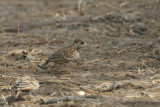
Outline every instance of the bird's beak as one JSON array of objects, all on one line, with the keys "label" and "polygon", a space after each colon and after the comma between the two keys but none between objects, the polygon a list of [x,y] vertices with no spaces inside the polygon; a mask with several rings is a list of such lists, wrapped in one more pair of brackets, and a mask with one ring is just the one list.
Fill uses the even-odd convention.
[{"label": "bird's beak", "polygon": [[86,44],[85,42],[83,46],[87,46],[87,42]]}]

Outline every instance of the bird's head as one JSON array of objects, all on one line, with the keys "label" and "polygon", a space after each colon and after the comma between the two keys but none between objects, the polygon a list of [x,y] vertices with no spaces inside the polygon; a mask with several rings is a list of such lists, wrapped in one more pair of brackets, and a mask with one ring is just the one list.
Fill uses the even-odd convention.
[{"label": "bird's head", "polygon": [[83,47],[87,46],[87,42],[86,44],[83,40],[77,39],[76,38],[73,42],[73,44],[77,49],[81,49]]}]

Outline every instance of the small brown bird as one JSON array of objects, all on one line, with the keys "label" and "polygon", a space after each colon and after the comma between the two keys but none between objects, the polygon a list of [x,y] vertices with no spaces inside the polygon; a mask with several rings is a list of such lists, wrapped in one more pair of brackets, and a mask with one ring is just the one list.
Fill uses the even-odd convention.
[{"label": "small brown bird", "polygon": [[87,44],[83,41],[79,39],[75,39],[71,45],[67,47],[61,49],[55,52],[47,59],[45,63],[41,66],[39,67],[43,68],[50,62],[54,62],[56,64],[63,64],[76,59],[80,57],[79,52],[79,51],[81,48],[86,46]]},{"label": "small brown bird", "polygon": [[21,92],[29,92],[29,95],[32,99],[33,95],[32,97],[31,93],[33,90],[37,90],[39,87],[40,86],[38,81],[34,78],[28,76],[24,76],[19,78],[14,82],[14,83],[11,89],[12,91],[16,91],[15,99],[16,98],[17,98]]}]

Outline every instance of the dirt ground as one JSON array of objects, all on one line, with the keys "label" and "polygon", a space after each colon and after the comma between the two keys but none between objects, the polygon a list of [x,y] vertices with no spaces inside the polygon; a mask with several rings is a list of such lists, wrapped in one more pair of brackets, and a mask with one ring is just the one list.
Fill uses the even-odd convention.
[{"label": "dirt ground", "polygon": [[[153,50],[159,47],[160,43],[160,0],[82,0],[82,3],[78,0],[0,0],[0,72],[1,76],[0,85],[0,103],[3,107],[4,105],[15,106],[36,106],[77,107],[105,107],[109,106],[118,107],[124,106],[129,107],[158,106],[160,103],[160,71],[159,66],[160,62],[154,59],[147,58],[147,56],[153,55]],[[55,51],[69,45],[75,39],[83,39],[88,45],[80,51],[80,59],[71,62],[60,68],[56,67],[51,67],[52,63],[45,69],[41,69],[36,65],[43,63],[45,59]],[[40,87],[37,91],[33,93],[35,97],[35,101],[31,101],[27,99],[27,95],[22,95],[23,99],[11,101],[7,100],[9,98],[13,100],[14,92],[12,92],[5,86],[11,86],[12,79],[20,76],[21,75],[28,75],[37,79],[40,83]],[[91,96],[91,98],[86,98],[70,101],[59,101],[49,104],[42,104],[38,102],[44,99],[58,99],[67,96],[77,97],[83,94],[86,96]]]}]

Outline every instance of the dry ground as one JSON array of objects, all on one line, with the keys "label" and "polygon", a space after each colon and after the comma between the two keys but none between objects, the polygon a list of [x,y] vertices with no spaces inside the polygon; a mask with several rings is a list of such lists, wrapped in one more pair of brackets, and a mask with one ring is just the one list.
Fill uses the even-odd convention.
[{"label": "dry ground", "polygon": [[[60,98],[66,96],[79,96],[77,92],[81,91],[85,92],[85,95],[100,95],[102,96],[95,99],[86,99],[75,101],[48,104],[51,106],[82,106],[86,107],[101,106],[146,106],[156,106],[159,104],[160,94],[159,90],[160,74],[159,76],[160,71],[159,66],[160,62],[152,59],[141,58],[147,56],[152,55],[152,50],[160,45],[160,0],[84,0],[78,8],[78,0],[29,0],[31,1],[23,0],[0,0],[0,74],[5,75],[0,81],[1,95],[9,98],[15,94],[4,87],[9,83],[11,78],[15,78],[23,74],[35,77],[40,83],[40,89],[35,94],[35,100],[38,101],[41,99]],[[51,65],[46,69],[41,69],[37,67],[37,64],[42,63],[46,57],[56,50],[68,45],[76,38],[80,38],[87,42],[88,46],[81,50],[81,57],[78,61],[69,63],[60,69],[56,67],[52,68]],[[22,105],[39,106],[39,102],[8,101],[9,105],[12,106]],[[110,90],[107,88],[108,84],[114,85],[113,89]],[[115,88],[117,83],[120,84],[119,88]],[[27,57],[21,52],[25,50]],[[48,106],[44,104],[40,106]]]}]

